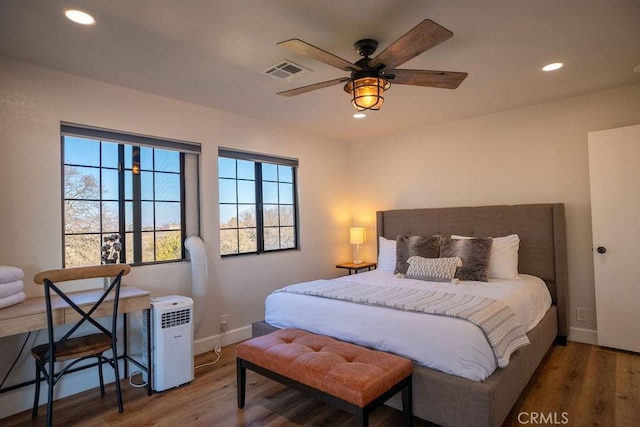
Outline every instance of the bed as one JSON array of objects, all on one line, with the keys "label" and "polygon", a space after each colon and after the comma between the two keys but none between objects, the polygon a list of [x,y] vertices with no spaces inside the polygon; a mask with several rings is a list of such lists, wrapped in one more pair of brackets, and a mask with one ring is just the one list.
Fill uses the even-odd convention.
[{"label": "bed", "polygon": [[[529,344],[519,348],[511,354],[506,367],[490,368],[486,375],[448,373],[426,366],[423,362],[414,360],[413,401],[414,415],[437,424],[447,426],[497,426],[501,425],[544,356],[553,343],[565,344],[568,328],[567,305],[567,261],[564,204],[530,204],[526,205],[438,208],[379,211],[377,215],[377,235],[393,241],[398,236],[459,235],[473,237],[493,237],[517,234],[519,238],[517,265],[518,275],[538,278],[548,290],[550,306],[526,333]],[[268,309],[265,321],[253,323],[254,337],[275,330],[279,324]],[[314,332],[315,324],[309,319],[309,323],[295,326]],[[349,322],[342,322],[340,328],[348,335],[350,328],[356,328]],[[399,398],[393,398],[389,404],[400,409]],[[326,317],[332,317],[331,308],[324,308]]]}]

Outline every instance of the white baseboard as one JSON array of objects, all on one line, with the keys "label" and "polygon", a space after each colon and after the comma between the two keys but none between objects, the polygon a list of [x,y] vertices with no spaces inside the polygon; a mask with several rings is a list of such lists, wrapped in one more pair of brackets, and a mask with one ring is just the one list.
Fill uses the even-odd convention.
[{"label": "white baseboard", "polygon": [[242,327],[225,332],[223,336],[220,334],[196,340],[194,343],[194,354],[197,355],[213,350],[222,336],[222,341],[221,346],[232,344],[251,338],[252,331],[250,325]]},{"label": "white baseboard", "polygon": [[573,327],[570,327],[568,340],[573,341],[596,345],[598,344],[597,330],[586,329]]}]

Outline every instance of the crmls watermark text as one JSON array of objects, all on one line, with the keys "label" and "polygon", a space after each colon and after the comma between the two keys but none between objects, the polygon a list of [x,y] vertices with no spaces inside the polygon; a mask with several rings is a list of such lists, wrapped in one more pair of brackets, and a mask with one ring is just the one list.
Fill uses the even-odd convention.
[{"label": "crmls watermark text", "polygon": [[562,413],[554,412],[545,413],[541,412],[520,412],[518,415],[518,423],[525,425],[567,425],[569,422],[568,412],[560,412]]}]

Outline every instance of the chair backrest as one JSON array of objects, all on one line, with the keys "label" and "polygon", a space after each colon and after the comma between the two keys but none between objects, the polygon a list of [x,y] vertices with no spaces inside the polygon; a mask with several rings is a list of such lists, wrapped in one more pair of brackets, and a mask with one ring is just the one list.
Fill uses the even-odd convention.
[{"label": "chair backrest", "polygon": [[[115,333],[117,329],[118,307],[121,282],[122,276],[130,273],[130,266],[126,264],[107,264],[101,265],[44,271],[37,274],[34,278],[35,283],[45,285],[45,297],[47,312],[48,335],[49,345],[49,357],[55,362],[55,355],[54,348],[61,343],[68,339],[86,322],[90,323],[97,329],[111,338],[115,342]],[[87,311],[74,302],[72,298],[58,287],[58,283],[91,278],[109,278],[110,284],[104,290],[98,299]],[[55,338],[53,317],[52,292],[56,294],[78,313],[80,318],[63,336],[57,339]],[[92,316],[105,302],[112,303],[111,315],[111,330],[107,329],[99,323]]]}]

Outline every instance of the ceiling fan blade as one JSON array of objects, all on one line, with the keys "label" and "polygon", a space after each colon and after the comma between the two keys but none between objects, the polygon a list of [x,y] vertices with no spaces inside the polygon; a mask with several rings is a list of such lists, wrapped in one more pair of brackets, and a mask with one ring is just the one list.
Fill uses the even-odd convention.
[{"label": "ceiling fan blade", "polygon": [[361,67],[354,64],[330,53],[303,41],[299,39],[292,39],[288,40],[277,43],[277,44],[285,47],[295,52],[317,60],[324,63],[346,71],[361,70]]},{"label": "ceiling fan blade", "polygon": [[343,78],[335,79],[310,85],[297,88],[277,93],[279,95],[285,96],[289,97],[309,92],[315,90],[327,87],[348,81],[349,80],[348,76]]},{"label": "ceiling fan blade", "polygon": [[463,80],[467,77],[468,73],[460,72],[421,70],[398,69],[389,71],[389,73],[396,76],[391,80],[392,84],[397,84],[421,86],[441,88],[454,89],[458,87]]},{"label": "ceiling fan blade", "polygon": [[374,68],[384,65],[383,69],[391,70],[453,36],[452,32],[436,23],[428,19],[426,19],[394,42],[372,59],[369,64]]}]

